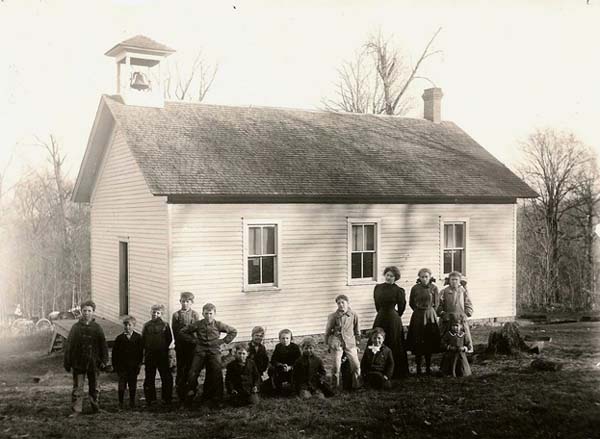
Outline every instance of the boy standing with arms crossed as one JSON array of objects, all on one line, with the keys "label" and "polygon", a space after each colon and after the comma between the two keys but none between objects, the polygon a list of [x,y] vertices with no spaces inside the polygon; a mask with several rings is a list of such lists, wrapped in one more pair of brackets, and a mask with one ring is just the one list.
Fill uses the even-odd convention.
[{"label": "boy standing with arms crossed", "polygon": [[82,412],[83,404],[83,394],[86,376],[88,380],[88,391],[92,412],[96,414],[99,410],[98,396],[99,398],[98,382],[99,372],[105,368],[108,361],[108,348],[102,328],[94,321],[94,314],[96,307],[94,301],[88,300],[80,304],[82,317],[70,330],[67,340],[64,353],[64,367],[67,372],[72,372],[73,378],[72,403],[72,412],[70,417],[78,416]]},{"label": "boy standing with arms crossed", "polygon": [[194,355],[194,345],[187,342],[180,335],[181,330],[185,327],[201,319],[199,314],[191,308],[194,300],[194,295],[190,292],[181,292],[180,299],[181,309],[172,314],[172,328],[175,341],[176,363],[177,367],[176,378],[176,386],[178,398],[180,403],[184,403],[186,392],[186,383],[191,365]]}]

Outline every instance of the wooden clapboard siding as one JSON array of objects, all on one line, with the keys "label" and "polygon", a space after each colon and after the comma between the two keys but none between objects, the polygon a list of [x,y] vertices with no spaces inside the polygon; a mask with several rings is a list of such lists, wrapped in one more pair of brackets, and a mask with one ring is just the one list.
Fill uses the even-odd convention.
[{"label": "wooden clapboard siding", "polygon": [[119,240],[128,240],[129,258],[129,313],[142,322],[149,319],[149,307],[155,303],[163,303],[168,306],[168,233],[167,206],[164,198],[152,196],[122,134],[117,130],[113,136],[113,140],[107,151],[91,202],[91,239],[92,295],[97,304],[99,314],[111,320],[117,320],[119,316]]},{"label": "wooden clapboard siding", "polygon": [[[515,260],[514,205],[331,205],[309,204],[246,205],[236,204],[173,204],[171,208],[171,258],[172,287],[171,306],[177,306],[177,291],[190,290],[197,294],[196,308],[209,301],[217,306],[219,318],[237,327],[242,339],[247,339],[253,325],[267,325],[267,337],[275,337],[280,329],[288,327],[298,334],[320,333],[324,330],[327,314],[335,309],[334,299],[337,294],[347,294],[355,311],[360,315],[362,328],[370,328],[375,315],[372,297],[373,285],[348,285],[347,246],[347,218],[380,218],[379,281],[384,280],[381,271],[386,265],[398,265],[403,274],[400,284],[408,294],[420,268],[426,266],[432,269],[436,277],[440,277],[440,219],[468,219],[469,225],[467,274],[475,311],[474,318],[506,317],[515,315],[514,293]],[[250,222],[254,220],[281,220],[279,235],[281,242],[281,269],[279,277],[280,292],[243,292],[243,218]],[[408,309],[404,316],[404,323],[408,324],[410,313]],[[441,289],[443,279],[437,282]]]}]

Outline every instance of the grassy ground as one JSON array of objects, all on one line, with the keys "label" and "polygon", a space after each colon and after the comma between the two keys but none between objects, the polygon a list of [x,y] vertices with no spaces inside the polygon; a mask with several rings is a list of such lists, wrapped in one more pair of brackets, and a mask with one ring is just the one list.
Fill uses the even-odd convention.
[{"label": "grassy ground", "polygon": [[[542,334],[552,337],[552,342],[546,345],[542,357],[565,363],[560,372],[535,372],[528,367],[533,357],[527,355],[510,358],[478,358],[472,366],[474,376],[467,378],[413,377],[395,383],[393,390],[386,392],[361,391],[341,394],[325,401],[313,400],[304,403],[293,398],[263,399],[259,407],[215,410],[200,406],[187,410],[159,408],[152,411],[143,408],[133,411],[117,411],[115,375],[102,375],[101,380],[101,403],[104,413],[69,419],[70,375],[63,371],[61,355],[45,355],[47,339],[42,335],[17,341],[3,340],[0,346],[0,438],[175,438],[179,439],[203,437],[210,438],[450,438],[599,438],[600,432],[600,322],[526,326],[521,329],[524,334]],[[477,328],[473,330],[476,343],[486,342],[490,328]]]}]

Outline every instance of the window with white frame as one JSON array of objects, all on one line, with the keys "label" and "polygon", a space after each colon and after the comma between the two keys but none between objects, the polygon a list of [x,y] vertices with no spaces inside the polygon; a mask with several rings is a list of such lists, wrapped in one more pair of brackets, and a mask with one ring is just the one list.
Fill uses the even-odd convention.
[{"label": "window with white frame", "polygon": [[466,230],[466,221],[444,221],[443,226],[443,268],[444,274],[448,274],[453,271],[457,271],[466,276]]},{"label": "window with white frame", "polygon": [[377,270],[377,222],[350,222],[350,280],[365,279],[372,280],[376,278]]},{"label": "window with white frame", "polygon": [[247,238],[246,270],[246,281],[248,286],[276,286],[278,282],[277,278],[278,274],[278,228],[277,224],[253,224],[249,223],[247,226],[246,240]]}]

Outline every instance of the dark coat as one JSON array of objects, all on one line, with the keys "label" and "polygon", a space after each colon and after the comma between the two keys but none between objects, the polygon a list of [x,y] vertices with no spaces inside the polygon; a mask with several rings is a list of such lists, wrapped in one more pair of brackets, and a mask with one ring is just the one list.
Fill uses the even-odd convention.
[{"label": "dark coat", "polygon": [[103,330],[100,325],[93,320],[87,324],[82,319],[73,325],[69,333],[66,343],[64,353],[64,366],[67,370],[72,369],[78,372],[83,372],[100,369],[102,365],[108,364],[108,348]]},{"label": "dark coat", "polygon": [[114,371],[118,373],[139,371],[143,358],[143,343],[142,336],[134,331],[129,339],[127,337],[124,333],[119,335],[115,340],[112,352],[112,363]]},{"label": "dark coat", "polygon": [[391,349],[384,345],[382,345],[379,351],[375,354],[373,354],[372,350],[367,347],[361,360],[361,373],[363,377],[367,377],[369,373],[380,373],[390,378],[393,376],[394,368],[394,361]]},{"label": "dark coat", "polygon": [[316,390],[322,390],[326,379],[326,372],[321,359],[314,355],[309,356],[305,355],[301,355],[301,357],[295,362],[292,377],[292,383],[294,388],[298,393],[302,390],[307,390],[312,392]]},{"label": "dark coat", "polygon": [[284,363],[292,367],[299,358],[300,358],[301,354],[300,349],[297,344],[291,342],[289,346],[285,346],[280,343],[277,344],[271,358],[271,362],[272,366],[277,367],[281,367]]},{"label": "dark coat", "polygon": [[374,291],[374,301],[377,312],[373,327],[381,327],[385,332],[385,337],[384,344],[390,348],[393,354],[395,367],[394,372],[394,378],[400,378],[408,375],[408,361],[405,348],[404,331],[401,317],[405,311],[406,305],[406,299],[404,289],[395,284],[382,283],[375,286]]},{"label": "dark coat", "polygon": [[253,360],[249,359],[243,364],[236,359],[228,364],[226,370],[226,376],[225,383],[227,392],[231,394],[234,390],[239,393],[248,394],[252,393],[253,388],[258,386],[260,382],[260,376],[256,366]]},{"label": "dark coat", "polygon": [[146,363],[149,361],[157,360],[161,357],[168,357],[169,346],[173,340],[171,330],[168,323],[164,322],[161,318],[156,318],[158,319],[148,321],[144,325],[142,332],[142,336],[144,348],[144,355]]},{"label": "dark coat", "polygon": [[253,360],[259,373],[261,375],[267,370],[269,363],[269,358],[265,346],[261,344],[257,344],[250,342],[248,346],[248,352],[249,356],[248,358]]}]

